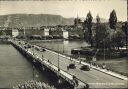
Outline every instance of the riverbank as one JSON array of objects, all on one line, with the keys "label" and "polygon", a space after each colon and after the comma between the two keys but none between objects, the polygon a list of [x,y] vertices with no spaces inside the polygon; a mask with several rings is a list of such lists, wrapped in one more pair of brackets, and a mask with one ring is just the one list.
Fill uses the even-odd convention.
[{"label": "riverbank", "polygon": [[121,51],[113,49],[112,50],[104,49],[99,49],[88,47],[78,47],[80,48],[76,48],[71,50],[71,54],[81,55],[88,56],[92,56],[93,57],[94,56],[98,59],[103,58],[108,59],[112,59],[126,57],[127,55],[127,54],[126,50],[119,50]]},{"label": "riverbank", "polygon": [[0,40],[0,44],[9,44],[11,43],[7,40]]}]

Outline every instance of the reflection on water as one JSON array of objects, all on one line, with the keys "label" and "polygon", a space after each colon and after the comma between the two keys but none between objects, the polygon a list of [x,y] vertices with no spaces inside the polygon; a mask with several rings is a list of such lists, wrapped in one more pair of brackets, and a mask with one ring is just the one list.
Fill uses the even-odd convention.
[{"label": "reflection on water", "polygon": [[[31,64],[27,61],[25,57],[23,57],[15,48],[14,49],[12,45],[7,45],[3,44],[5,45],[0,45],[0,88],[8,88],[16,85],[20,83],[24,82],[28,80],[32,80],[33,78],[33,69]],[[35,68],[35,71],[34,71],[36,75],[39,75],[34,79],[41,81],[47,82],[47,80],[42,74],[39,70],[38,72]]]},{"label": "reflection on water", "polygon": [[41,42],[32,42],[33,44],[37,44],[38,45],[47,47],[56,51],[65,52],[63,53],[67,54],[71,55],[71,49],[82,47],[88,46],[88,44],[84,41],[45,41]]}]

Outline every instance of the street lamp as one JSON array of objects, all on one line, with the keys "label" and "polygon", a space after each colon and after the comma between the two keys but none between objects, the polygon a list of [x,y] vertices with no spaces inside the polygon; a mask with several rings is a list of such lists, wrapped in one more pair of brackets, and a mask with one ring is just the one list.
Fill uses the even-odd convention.
[{"label": "street lamp", "polygon": [[[126,51],[128,51],[128,22],[124,22],[126,23],[122,26],[122,29],[124,32],[126,36]],[[128,53],[127,54],[128,56]]]},{"label": "street lamp", "polygon": [[34,64],[33,66],[33,81],[34,79]]},{"label": "street lamp", "polygon": [[[126,49],[128,52],[128,22],[126,22],[125,25],[125,29],[126,41]],[[128,56],[128,53],[127,54]]]},{"label": "street lamp", "polygon": [[80,53],[80,50],[78,53],[78,60],[81,65]]},{"label": "street lamp", "polygon": [[59,42],[58,45],[58,71],[60,71],[59,64]]},{"label": "street lamp", "polygon": [[32,52],[34,57],[34,44],[32,47]]},{"label": "street lamp", "polygon": [[104,44],[104,61],[105,59],[105,39],[103,40]]},{"label": "street lamp", "polygon": [[[64,43],[63,44],[63,54],[64,52]],[[62,41],[64,42],[64,40]]]},{"label": "street lamp", "polygon": [[33,62],[33,81],[35,76],[34,75],[35,75],[34,72],[35,67],[34,66],[35,61],[36,62],[34,58]]}]

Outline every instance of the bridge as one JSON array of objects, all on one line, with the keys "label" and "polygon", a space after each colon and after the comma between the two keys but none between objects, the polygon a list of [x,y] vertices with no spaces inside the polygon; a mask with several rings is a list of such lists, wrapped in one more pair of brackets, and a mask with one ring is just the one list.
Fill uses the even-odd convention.
[{"label": "bridge", "polygon": [[[30,43],[31,47],[27,47],[28,43],[21,41],[11,40],[11,42],[15,48],[16,47],[20,52],[22,52],[26,55],[32,58],[32,61],[37,61],[43,66],[44,66],[54,72],[56,75],[61,77],[69,83],[74,86],[74,89],[85,89],[89,87],[90,88],[128,88],[127,82],[128,84],[128,78],[124,76],[116,74],[117,73],[113,73],[110,71],[105,70],[107,69],[101,69],[94,66],[90,66],[90,64],[83,62],[81,62],[76,59],[71,59],[71,58],[67,56],[56,52],[48,49],[47,48],[43,48],[46,51],[42,51],[39,49],[43,49],[40,47],[35,45],[32,46]],[[91,71],[86,71],[80,70],[80,67],[84,65],[89,65],[91,69],[89,70]],[[67,69],[67,66],[72,63],[73,63],[77,66],[76,67],[75,69]]]}]

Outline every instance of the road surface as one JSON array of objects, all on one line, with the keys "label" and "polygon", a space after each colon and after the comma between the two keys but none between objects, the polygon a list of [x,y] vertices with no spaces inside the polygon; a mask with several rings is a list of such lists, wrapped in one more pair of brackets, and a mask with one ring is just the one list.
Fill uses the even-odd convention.
[{"label": "road surface", "polygon": [[[47,50],[43,52],[40,51],[33,48],[29,48],[28,51],[35,53],[33,54],[35,55],[46,60],[49,60],[49,62],[56,66],[58,66],[58,58],[59,60],[59,68],[63,70],[68,72],[69,74],[74,75],[79,79],[84,82],[88,83],[91,89],[92,88],[128,88],[128,82],[127,80],[123,80],[112,76],[99,71],[92,68],[91,69],[90,71],[86,71],[80,70],[80,67],[83,65],[79,63],[76,63],[76,62],[71,60],[67,57],[65,57],[59,54],[49,50]],[[76,69],[71,69],[67,70],[67,66],[71,63],[75,63],[76,66]]]},{"label": "road surface", "polygon": [[[43,54],[43,58],[47,60],[50,60],[48,61],[57,66],[58,66],[58,58],[59,60],[59,68],[65,71],[66,71],[71,74],[76,76],[79,79],[85,82],[87,82],[90,86],[90,88],[126,88],[128,87],[127,82],[128,84],[128,81],[124,80],[122,80],[118,78],[112,76],[101,72],[97,70],[91,68],[91,70],[90,71],[86,71],[80,70],[80,68],[82,65],[83,64],[76,63],[75,62],[70,60],[67,58],[60,55],[59,54],[52,51],[46,50],[45,52],[41,52],[34,49],[29,49],[29,51],[36,53],[34,54],[40,57],[41,59]],[[75,63],[76,66],[76,69],[71,69],[67,70],[67,66],[71,63]]]}]

